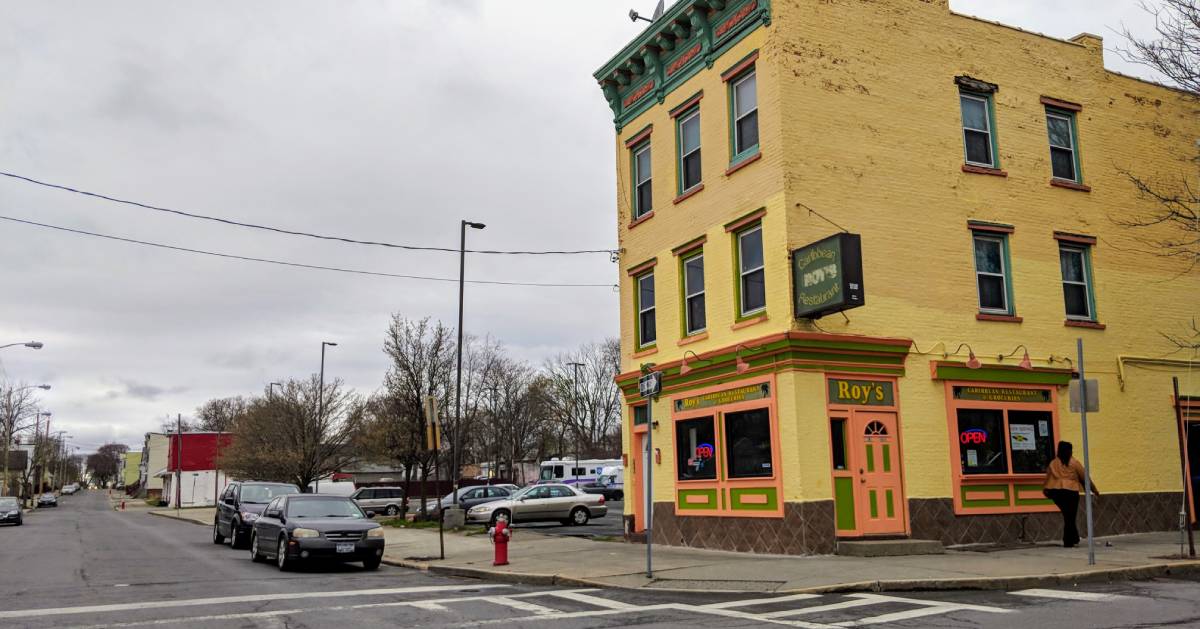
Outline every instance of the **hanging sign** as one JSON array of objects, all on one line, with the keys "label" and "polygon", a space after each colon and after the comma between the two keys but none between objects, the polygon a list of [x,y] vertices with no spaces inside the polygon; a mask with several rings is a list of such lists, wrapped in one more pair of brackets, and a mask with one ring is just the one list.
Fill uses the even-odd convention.
[{"label": "hanging sign", "polygon": [[954,399],[976,401],[1022,403],[1050,403],[1050,391],[1046,389],[1035,389],[968,386],[956,386],[953,390]]},{"label": "hanging sign", "polygon": [[828,382],[828,389],[829,403],[834,404],[876,406],[894,406],[893,382],[882,381],[831,379]]},{"label": "hanging sign", "polygon": [[692,410],[756,400],[770,398],[769,383],[763,383],[754,385],[744,386],[687,398],[675,400],[674,406],[676,412]]},{"label": "hanging sign", "polygon": [[794,317],[816,319],[826,315],[862,306],[865,302],[862,273],[861,238],[856,234],[840,233],[817,242],[794,250],[791,255],[794,305]]}]

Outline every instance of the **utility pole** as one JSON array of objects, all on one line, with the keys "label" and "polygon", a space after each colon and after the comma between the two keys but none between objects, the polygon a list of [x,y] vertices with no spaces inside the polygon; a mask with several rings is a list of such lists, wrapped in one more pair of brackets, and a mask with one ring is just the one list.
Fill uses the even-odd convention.
[{"label": "utility pole", "polygon": [[1172,379],[1176,420],[1179,437],[1179,447],[1181,464],[1183,475],[1183,488],[1185,519],[1184,526],[1186,530],[1189,549],[1189,557],[1195,557],[1196,553],[1192,525],[1194,514],[1191,502],[1188,498],[1191,492],[1189,471],[1190,465],[1186,452],[1186,424],[1183,417],[1182,402],[1180,397],[1178,376]]},{"label": "utility pole", "polygon": [[452,432],[454,437],[451,455],[451,484],[454,508],[458,509],[459,500],[458,489],[462,415],[461,411],[462,395],[461,389],[462,377],[463,320],[465,285],[465,240],[467,227],[479,230],[486,228],[483,223],[473,222],[462,220],[460,226],[460,263],[458,319],[456,348],[457,352],[455,419]]},{"label": "utility pole", "polygon": [[[318,412],[317,422],[318,426],[323,426],[324,416],[324,376],[325,350],[326,346],[337,346],[337,343],[323,341],[321,345],[321,360],[320,364]],[[319,477],[314,482],[314,489],[313,493],[319,493]],[[315,445],[319,447],[320,443]]]},{"label": "utility pole", "polygon": [[1087,404],[1088,396],[1084,365],[1084,355],[1082,338],[1077,339],[1078,367],[1080,386],[1080,406],[1082,437],[1085,473],[1085,500],[1088,540],[1088,565],[1095,565],[1095,559],[1093,509],[1088,438],[1087,415]]},{"label": "utility pole", "polygon": [[179,515],[181,504],[182,458],[183,446],[182,431],[181,414],[177,412],[177,437],[178,441],[177,445],[176,476],[175,490],[176,496],[176,515]]},{"label": "utility pole", "polygon": [[573,368],[572,389],[572,424],[575,428],[576,436],[576,443],[575,464],[573,469],[575,480],[575,486],[579,488],[579,462],[582,436],[579,422],[578,409],[578,388],[579,370],[585,365],[580,362],[571,362],[567,365]]},{"label": "utility pole", "polygon": [[35,494],[40,495],[44,487],[45,469],[48,462],[45,450],[49,445],[49,440],[51,417],[47,416],[47,421],[45,434],[43,439],[44,443],[42,447],[37,449],[41,451],[41,464],[38,475],[38,488]]}]

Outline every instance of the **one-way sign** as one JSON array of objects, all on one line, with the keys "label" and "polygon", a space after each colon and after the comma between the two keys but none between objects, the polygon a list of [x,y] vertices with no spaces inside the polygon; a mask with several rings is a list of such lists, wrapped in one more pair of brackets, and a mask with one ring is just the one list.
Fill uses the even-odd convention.
[{"label": "one-way sign", "polygon": [[640,392],[643,397],[650,397],[659,395],[661,392],[662,371],[655,371],[646,374],[641,377],[639,381],[639,388]]}]

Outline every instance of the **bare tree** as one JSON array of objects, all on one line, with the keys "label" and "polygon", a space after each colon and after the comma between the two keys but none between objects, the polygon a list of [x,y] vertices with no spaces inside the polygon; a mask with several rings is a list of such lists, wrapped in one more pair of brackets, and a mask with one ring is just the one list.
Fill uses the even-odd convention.
[{"label": "bare tree", "polygon": [[493,461],[493,467],[499,477],[501,469],[505,470],[504,475],[512,482],[526,482],[526,478],[516,476],[516,462],[526,460],[536,451],[541,433],[548,420],[547,406],[539,384],[540,379],[535,369],[528,364],[501,356],[494,364],[485,382],[489,405],[489,422],[486,430],[481,431],[487,438],[487,446],[482,456]]},{"label": "bare tree", "polygon": [[[1118,169],[1134,186],[1141,197],[1149,201],[1145,210],[1115,217],[1114,222],[1131,230],[1142,249],[1158,256],[1182,260],[1186,264],[1185,273],[1195,270],[1200,261],[1200,192],[1189,180],[1200,165],[1200,158],[1193,158],[1193,163],[1182,173],[1150,175],[1127,169]],[[1156,35],[1145,39],[1135,36],[1127,29],[1122,32],[1127,43],[1119,51],[1125,59],[1149,68],[1165,77],[1188,94],[1192,103],[1200,103],[1200,0],[1159,0],[1141,3],[1142,8],[1155,17]]]},{"label": "bare tree", "polygon": [[216,432],[228,432],[238,416],[245,412],[248,406],[247,400],[241,396],[218,398],[211,399],[196,409],[196,416],[192,426],[197,430]]},{"label": "bare tree", "polygon": [[576,441],[577,456],[613,456],[619,449],[620,409],[620,392],[613,379],[619,369],[620,348],[618,339],[609,339],[602,342],[585,344],[575,351],[560,355],[547,362],[546,372],[550,382],[550,401],[554,413],[569,428],[570,438]]},{"label": "bare tree", "polygon": [[[93,477],[100,481],[102,485],[117,478],[119,473],[121,455],[129,450],[127,445],[110,443],[100,447],[97,452],[88,456],[86,460],[86,465]],[[52,447],[48,441],[46,446],[48,450]],[[39,487],[34,494],[43,490]]]},{"label": "bare tree", "polygon": [[0,380],[0,439],[3,461],[3,474],[0,478],[0,496],[9,495],[9,452],[17,435],[33,425],[31,418],[35,417],[38,410],[34,396],[34,387],[6,380]]},{"label": "bare tree", "polygon": [[323,389],[323,413],[320,409],[321,387],[318,376],[314,375],[306,380],[287,380],[279,393],[250,400],[246,411],[236,418],[230,431],[233,435],[232,444],[220,453],[220,467],[239,477],[295,483],[303,490],[311,483],[345,467],[357,459],[354,443],[361,426],[364,406],[356,394],[345,389],[341,381],[326,382]]}]

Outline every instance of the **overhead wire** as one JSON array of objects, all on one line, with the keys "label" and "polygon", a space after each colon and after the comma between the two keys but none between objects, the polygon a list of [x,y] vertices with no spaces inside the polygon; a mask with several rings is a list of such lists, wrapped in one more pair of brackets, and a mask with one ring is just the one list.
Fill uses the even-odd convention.
[{"label": "overhead wire", "polygon": [[[75,234],[176,251],[237,260],[300,268],[373,276],[445,282],[459,282],[458,278],[447,278],[371,271],[285,261],[209,251],[123,237],[54,225],[7,216],[0,215],[1,220]],[[465,280],[466,283],[474,284],[537,287],[594,287],[613,288],[613,284],[519,282],[490,280]]]},{"label": "overhead wire", "polygon": [[[294,230],[190,212],[111,196],[60,184],[51,183],[14,173],[0,171],[1,176],[49,188],[136,207],[195,219],[215,222],[233,226],[267,231],[281,234],[354,244],[417,251],[429,251],[455,253],[460,253],[460,249],[448,247],[423,246],[364,240]],[[481,250],[476,249],[464,251],[468,253],[494,255],[568,255],[605,254],[612,256],[617,253],[617,249],[545,250]]]}]

